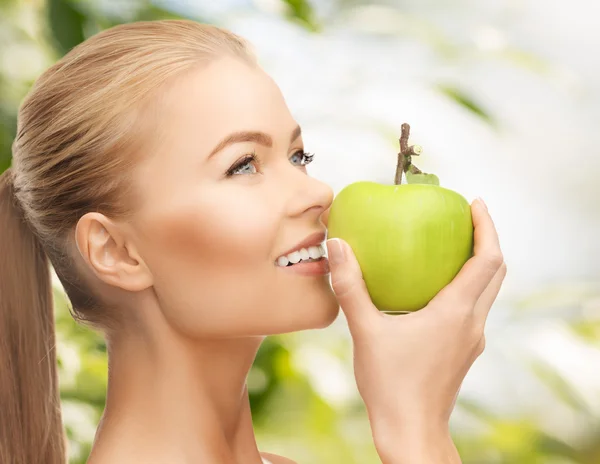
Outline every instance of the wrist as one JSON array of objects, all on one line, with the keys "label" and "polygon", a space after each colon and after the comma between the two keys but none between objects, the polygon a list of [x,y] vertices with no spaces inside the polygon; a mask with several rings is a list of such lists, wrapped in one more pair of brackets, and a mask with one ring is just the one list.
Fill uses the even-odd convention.
[{"label": "wrist", "polygon": [[383,427],[373,427],[373,435],[375,446],[383,464],[460,464],[461,462],[458,452],[451,437],[448,424],[427,424],[419,425],[408,423],[404,426],[398,427],[391,426]]}]

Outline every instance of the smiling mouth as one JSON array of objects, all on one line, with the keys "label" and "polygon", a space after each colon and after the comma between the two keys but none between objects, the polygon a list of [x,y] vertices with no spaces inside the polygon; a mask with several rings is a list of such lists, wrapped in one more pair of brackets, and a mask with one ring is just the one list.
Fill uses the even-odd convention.
[{"label": "smiling mouth", "polygon": [[325,248],[322,243],[317,246],[311,246],[307,248],[301,248],[301,249],[280,257],[276,261],[276,265],[280,267],[291,267],[300,264],[320,261],[326,258]]}]

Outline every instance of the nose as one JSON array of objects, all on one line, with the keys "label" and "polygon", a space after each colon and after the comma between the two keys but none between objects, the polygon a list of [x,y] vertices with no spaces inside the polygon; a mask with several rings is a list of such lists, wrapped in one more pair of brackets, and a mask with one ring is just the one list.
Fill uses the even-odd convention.
[{"label": "nose", "polygon": [[327,221],[328,214],[334,195],[332,188],[328,184],[299,171],[300,178],[298,180],[294,179],[296,186],[288,202],[288,215],[292,217],[301,216],[308,214],[314,215],[315,219],[320,219],[324,222],[323,215]]}]

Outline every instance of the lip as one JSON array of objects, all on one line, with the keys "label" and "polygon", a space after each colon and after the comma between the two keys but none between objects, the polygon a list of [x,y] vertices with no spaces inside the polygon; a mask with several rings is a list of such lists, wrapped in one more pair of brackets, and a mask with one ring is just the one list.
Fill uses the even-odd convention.
[{"label": "lip", "polygon": [[326,275],[330,273],[329,263],[327,259],[324,257],[316,261],[310,262],[301,262],[292,266],[286,267],[280,267],[282,270],[295,273],[306,276],[311,276]]},{"label": "lip", "polygon": [[317,246],[324,242],[326,237],[326,232],[323,230],[311,234],[304,239],[296,245],[278,256],[285,256],[295,251],[299,251],[302,248],[307,248],[311,246]]}]

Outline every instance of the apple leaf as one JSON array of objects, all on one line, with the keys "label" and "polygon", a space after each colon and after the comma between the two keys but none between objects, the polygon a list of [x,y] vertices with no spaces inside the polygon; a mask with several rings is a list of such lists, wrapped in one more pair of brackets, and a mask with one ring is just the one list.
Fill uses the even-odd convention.
[{"label": "apple leaf", "polygon": [[427,184],[440,186],[438,175],[437,177],[435,174],[421,173],[412,173],[409,171],[405,173],[407,182],[409,184]]}]

